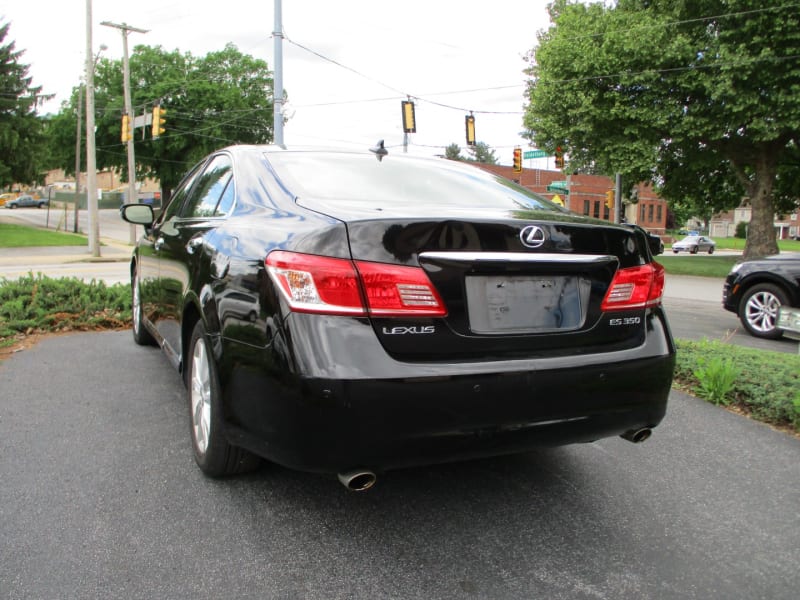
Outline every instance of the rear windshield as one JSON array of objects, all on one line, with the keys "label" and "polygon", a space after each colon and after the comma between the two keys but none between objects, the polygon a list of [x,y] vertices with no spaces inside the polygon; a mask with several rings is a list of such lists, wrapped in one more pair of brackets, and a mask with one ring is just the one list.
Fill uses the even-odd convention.
[{"label": "rear windshield", "polygon": [[462,207],[529,208],[559,212],[570,212],[562,207],[506,179],[498,177],[474,167],[442,159],[422,159],[387,155],[381,162],[373,155],[299,152],[278,152],[265,155],[279,178],[301,198],[367,203],[372,206],[376,204]]}]

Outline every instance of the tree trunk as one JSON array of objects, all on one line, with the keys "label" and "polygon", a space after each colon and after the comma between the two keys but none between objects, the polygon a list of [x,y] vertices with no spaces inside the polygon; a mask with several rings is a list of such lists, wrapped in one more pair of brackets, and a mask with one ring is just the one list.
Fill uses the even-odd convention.
[{"label": "tree trunk", "polygon": [[764,147],[752,166],[754,170],[752,179],[747,179],[744,169],[733,160],[732,163],[737,176],[744,185],[751,207],[751,219],[748,227],[746,243],[743,255],[745,259],[762,256],[774,255],[779,253],[774,224],[774,209],[772,195],[776,169],[772,148]]},{"label": "tree trunk", "polygon": [[779,254],[774,225],[774,215],[771,198],[757,193],[751,200],[752,214],[747,234],[747,238],[743,255],[745,259],[760,256]]}]

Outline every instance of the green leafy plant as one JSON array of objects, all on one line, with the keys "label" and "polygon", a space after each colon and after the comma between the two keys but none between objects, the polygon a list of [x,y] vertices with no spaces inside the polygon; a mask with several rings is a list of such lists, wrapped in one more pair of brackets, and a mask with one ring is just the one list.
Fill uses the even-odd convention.
[{"label": "green leafy plant", "polygon": [[729,405],[732,399],[730,395],[734,388],[735,382],[740,373],[733,363],[731,359],[724,359],[719,356],[713,356],[708,359],[702,358],[693,373],[699,382],[697,392],[699,396],[717,404]]}]

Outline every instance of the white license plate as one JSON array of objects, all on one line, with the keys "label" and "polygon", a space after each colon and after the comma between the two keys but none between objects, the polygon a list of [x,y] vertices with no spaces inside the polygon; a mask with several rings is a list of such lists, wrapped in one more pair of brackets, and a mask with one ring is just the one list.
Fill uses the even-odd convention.
[{"label": "white license plate", "polygon": [[582,326],[585,316],[585,307],[588,300],[590,285],[588,281],[574,276],[471,276],[466,278],[468,312],[471,330],[477,333],[519,333],[577,329]]}]

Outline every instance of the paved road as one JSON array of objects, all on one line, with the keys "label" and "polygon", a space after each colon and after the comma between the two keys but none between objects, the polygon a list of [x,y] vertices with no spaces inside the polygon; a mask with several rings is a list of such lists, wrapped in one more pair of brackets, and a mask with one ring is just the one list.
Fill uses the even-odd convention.
[{"label": "paved road", "polygon": [[186,598],[421,599],[480,598],[503,599],[795,599],[800,583],[800,440],[679,393],[673,393],[667,417],[648,442],[636,446],[617,438],[590,444],[542,450],[521,456],[393,472],[382,477],[372,492],[353,495],[330,478],[267,467],[249,476],[219,481],[205,479],[191,460],[186,412],[179,380],[157,349],[135,347],[128,331],[53,337],[0,363],[0,593],[3,599],[76,598]]}]

